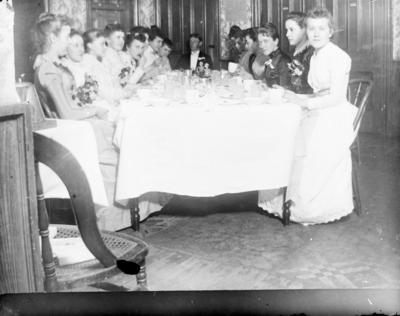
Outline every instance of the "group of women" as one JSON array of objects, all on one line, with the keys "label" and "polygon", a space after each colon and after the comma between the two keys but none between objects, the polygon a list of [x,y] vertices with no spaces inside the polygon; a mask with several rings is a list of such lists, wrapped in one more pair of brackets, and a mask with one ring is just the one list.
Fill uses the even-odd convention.
[{"label": "group of women", "polygon": [[[259,206],[269,212],[282,217],[284,201],[291,201],[291,220],[306,225],[310,225],[334,221],[353,212],[353,201],[351,181],[351,165],[350,146],[355,137],[353,122],[358,109],[346,100],[347,87],[351,65],[351,60],[347,53],[331,42],[334,32],[332,14],[324,7],[315,7],[306,14],[299,12],[290,12],[285,21],[289,43],[295,48],[292,59],[280,49],[279,37],[276,27],[271,23],[267,23],[264,27],[247,29],[244,33],[235,25],[229,35],[239,53],[237,61],[240,65],[240,73],[244,76],[264,80],[269,88],[285,89],[285,99],[302,107],[302,117],[296,140],[296,147],[289,181],[285,197],[283,188],[272,190],[259,191]],[[242,52],[244,39],[247,44]]]},{"label": "group of women", "polygon": [[[293,59],[281,50],[278,30],[271,22],[260,28],[253,28],[243,31],[236,27],[232,28],[229,36],[236,44],[241,75],[264,81],[267,86],[285,90],[285,98],[302,107],[302,118],[296,140],[297,144],[285,200],[291,200],[291,220],[306,225],[334,221],[352,212],[353,206],[351,183],[351,160],[349,147],[354,138],[353,122],[357,109],[347,101],[346,94],[351,64],[350,56],[330,41],[334,33],[332,15],[325,7],[315,7],[306,14],[299,12],[291,12],[286,19],[287,38],[294,49]],[[149,37],[145,28],[137,28],[125,42],[123,30],[117,25],[109,25],[104,32],[89,30],[82,35],[72,31],[66,18],[47,13],[40,16],[33,30],[35,42],[40,54],[35,64],[36,70],[35,84],[41,99],[63,119],[87,120],[94,126],[98,140],[100,162],[115,164],[117,155],[109,140],[112,135],[112,121],[118,114],[111,115],[118,100],[130,95],[132,88],[145,73],[146,59],[142,56]],[[85,82],[85,73],[94,76],[99,86],[98,101],[83,106],[75,97],[76,82]],[[283,188],[259,192],[259,206],[272,213],[282,216]],[[127,52],[121,55],[124,45]],[[121,70],[126,70],[126,76]],[[153,68],[160,66],[156,63]]]},{"label": "group of women", "polygon": [[[37,53],[34,64],[35,74],[35,86],[42,104],[47,107],[61,119],[86,121],[92,125],[97,145],[100,166],[110,203],[124,220],[117,228],[130,226],[130,211],[114,203],[115,184],[118,161],[118,150],[113,144],[113,138],[115,130],[115,122],[119,115],[119,104],[121,100],[132,95],[137,83],[145,74],[145,70],[152,71],[159,68],[160,62],[154,63],[145,68],[146,59],[143,55],[151,30],[143,27],[136,27],[126,40],[123,28],[117,24],[107,25],[104,31],[93,29],[81,34],[70,27],[72,21],[66,16],[44,13],[39,16],[32,30],[32,37]],[[168,200],[166,196],[153,192],[140,197],[141,216],[147,217],[149,213],[159,210]],[[111,228],[105,223],[101,228]]]}]

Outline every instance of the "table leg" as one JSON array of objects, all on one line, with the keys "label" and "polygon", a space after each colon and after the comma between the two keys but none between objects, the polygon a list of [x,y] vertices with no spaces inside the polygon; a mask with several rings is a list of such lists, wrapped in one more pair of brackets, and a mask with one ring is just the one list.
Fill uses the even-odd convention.
[{"label": "table leg", "polygon": [[130,199],[130,204],[131,220],[131,224],[134,232],[140,232],[140,223],[139,204],[139,198],[132,198],[134,199]]},{"label": "table leg", "polygon": [[290,218],[291,212],[290,210],[291,202],[290,200],[286,202],[285,201],[283,208],[283,220],[284,226],[289,226],[290,224]]},{"label": "table leg", "polygon": [[44,199],[43,189],[41,181],[39,172],[38,161],[35,161],[36,180],[37,196],[38,209],[39,231],[41,238],[42,257],[45,277],[44,286],[46,292],[58,292],[58,284],[56,274],[56,270],[53,255],[53,253],[49,239],[49,224],[48,215]]},{"label": "table leg", "polygon": [[146,267],[146,263],[144,258],[139,264],[140,266],[140,271],[137,275],[137,283],[140,289],[140,291],[148,291],[147,282]]}]

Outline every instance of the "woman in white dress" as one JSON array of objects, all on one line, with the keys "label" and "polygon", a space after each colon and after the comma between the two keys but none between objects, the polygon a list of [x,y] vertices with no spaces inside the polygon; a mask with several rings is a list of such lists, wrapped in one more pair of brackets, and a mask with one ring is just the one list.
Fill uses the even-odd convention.
[{"label": "woman in white dress", "polygon": [[[76,85],[78,89],[86,85],[86,82],[93,80],[97,82],[98,88],[97,92],[93,91],[93,96],[91,101],[85,104],[87,106],[93,106],[105,109],[108,111],[107,120],[114,122],[117,118],[120,111],[116,106],[118,101],[125,95],[122,89],[114,89],[112,85],[110,76],[103,65],[98,62],[101,67],[93,63],[94,58],[85,54],[84,40],[80,33],[75,30],[71,30],[70,39],[71,37],[70,43],[67,48],[67,53],[65,58],[63,58],[63,63],[70,70],[74,77]],[[75,96],[79,99],[80,95],[78,92]],[[78,102],[85,103],[85,100],[80,100]]]},{"label": "woman in white dress", "polygon": [[[303,122],[305,143],[304,156],[295,156],[287,190],[286,201],[291,201],[291,220],[306,225],[310,225],[330,222],[352,213],[353,207],[351,176],[351,156],[349,148],[355,136],[353,129],[353,122],[358,109],[346,100],[347,88],[351,66],[351,60],[348,54],[330,41],[334,33],[332,16],[326,8],[316,7],[308,12],[306,22],[307,34],[310,44],[316,49],[311,59],[308,82],[313,89],[315,97],[301,96],[290,91],[286,90],[285,97],[291,102],[299,105],[306,112],[306,117]],[[266,211],[282,216],[282,205]]]},{"label": "woman in white dress", "polygon": [[106,39],[107,47],[104,58],[103,57],[102,62],[105,66],[107,70],[111,75],[111,78],[114,86],[120,85],[122,88],[127,81],[124,77],[124,71],[125,65],[120,55],[125,53],[122,50],[125,44],[125,34],[123,26],[119,24],[108,24],[105,28],[104,32]]},{"label": "woman in white dress", "polygon": [[102,31],[96,29],[92,29],[83,33],[82,35],[84,42],[85,52],[81,64],[99,84],[99,97],[105,99],[113,105],[117,105],[121,99],[128,97],[128,96],[121,87],[120,84],[114,85],[109,72],[106,67],[102,62],[107,48],[105,44],[106,40],[105,35]]}]

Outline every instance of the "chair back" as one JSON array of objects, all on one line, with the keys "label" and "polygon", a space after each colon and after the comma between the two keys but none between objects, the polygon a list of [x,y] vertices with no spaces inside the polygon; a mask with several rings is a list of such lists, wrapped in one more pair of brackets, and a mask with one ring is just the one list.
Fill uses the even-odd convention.
[{"label": "chair back", "polygon": [[[36,89],[35,85],[30,82],[17,82],[16,85],[16,89],[19,96],[22,102],[27,102],[33,105],[35,110],[35,116],[36,120],[33,122],[37,123],[42,122],[45,118],[49,118],[58,119],[57,114],[50,110],[46,103],[41,102]],[[43,115],[43,120],[42,118]]]},{"label": "chair back", "polygon": [[354,105],[358,108],[357,114],[353,123],[353,127],[355,131],[358,131],[362,118],[364,114],[369,96],[370,96],[373,85],[372,81],[368,79],[363,79],[353,79],[349,80],[347,93],[348,101]]}]

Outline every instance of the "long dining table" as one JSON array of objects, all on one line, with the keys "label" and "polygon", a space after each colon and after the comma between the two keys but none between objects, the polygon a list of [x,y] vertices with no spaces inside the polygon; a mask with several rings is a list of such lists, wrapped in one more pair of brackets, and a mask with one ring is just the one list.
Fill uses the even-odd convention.
[{"label": "long dining table", "polygon": [[161,192],[198,197],[209,197],[227,193],[237,193],[258,190],[266,190],[287,186],[294,154],[296,134],[301,120],[301,108],[292,103],[249,105],[243,103],[213,106],[198,106],[181,103],[164,106],[142,106],[133,108],[130,115],[118,121],[113,143],[120,149],[119,164],[116,187],[116,201],[123,205],[130,205],[133,217],[133,226],[139,228],[140,214],[136,198],[147,192]]}]

